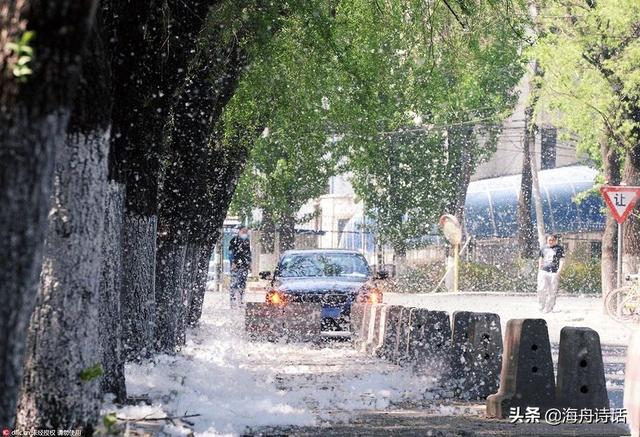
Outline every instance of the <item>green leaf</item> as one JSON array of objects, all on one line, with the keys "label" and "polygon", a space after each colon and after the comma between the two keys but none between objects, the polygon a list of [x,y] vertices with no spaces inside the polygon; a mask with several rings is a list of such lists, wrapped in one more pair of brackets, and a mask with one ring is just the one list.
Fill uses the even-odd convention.
[{"label": "green leaf", "polygon": [[116,425],[118,420],[115,412],[110,412],[103,417],[103,425],[109,429]]},{"label": "green leaf", "polygon": [[20,41],[21,45],[28,45],[31,40],[35,37],[35,31],[25,31],[22,35]]},{"label": "green leaf", "polygon": [[94,365],[83,370],[79,375],[80,379],[84,382],[88,382],[93,380],[103,375],[103,369],[100,363]]}]

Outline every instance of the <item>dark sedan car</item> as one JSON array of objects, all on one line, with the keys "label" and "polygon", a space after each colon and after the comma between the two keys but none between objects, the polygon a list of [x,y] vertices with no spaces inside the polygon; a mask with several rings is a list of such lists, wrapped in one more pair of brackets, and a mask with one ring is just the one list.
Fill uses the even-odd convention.
[{"label": "dark sedan car", "polygon": [[273,275],[269,272],[261,272],[262,279],[271,279],[266,296],[267,303],[278,305],[285,305],[289,302],[322,303],[322,330],[326,335],[348,333],[351,304],[355,302],[363,302],[378,303],[382,302],[382,291],[377,287],[376,280],[387,278],[383,271],[374,276],[367,262],[359,252],[344,250],[291,250],[283,254]]}]

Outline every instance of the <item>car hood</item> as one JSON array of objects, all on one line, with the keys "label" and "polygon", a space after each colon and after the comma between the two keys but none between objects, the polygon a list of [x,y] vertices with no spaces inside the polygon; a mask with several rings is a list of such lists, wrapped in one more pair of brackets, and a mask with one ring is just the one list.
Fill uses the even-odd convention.
[{"label": "car hood", "polygon": [[356,293],[366,284],[366,277],[359,280],[355,280],[351,278],[288,278],[278,279],[273,283],[273,288],[281,292],[300,293]]}]

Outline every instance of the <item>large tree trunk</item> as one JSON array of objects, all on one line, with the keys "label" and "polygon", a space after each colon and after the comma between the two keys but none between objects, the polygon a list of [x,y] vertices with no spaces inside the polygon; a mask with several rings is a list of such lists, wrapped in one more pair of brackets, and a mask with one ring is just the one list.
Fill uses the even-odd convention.
[{"label": "large tree trunk", "polygon": [[[209,186],[216,188],[209,190],[207,195],[203,196],[199,199],[203,206],[202,215],[208,217],[192,229],[192,234],[201,237],[201,243],[202,251],[200,257],[200,267],[194,296],[189,305],[189,324],[193,326],[199,321],[202,312],[208,267],[208,262],[216,243],[221,236],[220,232],[236,186],[248,154],[248,148],[244,142],[234,142],[225,145],[218,137],[212,140],[213,145],[207,157]],[[226,181],[225,184],[211,181]],[[244,133],[249,139],[254,137]]]},{"label": "large tree trunk", "polygon": [[[28,322],[35,306],[50,201],[55,149],[63,140],[78,75],[79,57],[95,13],[96,0],[47,2],[24,0],[4,1],[0,9],[0,124],[0,236],[0,303],[0,384],[2,391],[0,398],[0,425],[12,427],[22,374]],[[22,76],[11,73],[20,55],[8,49],[8,42],[18,43],[26,31],[34,31],[35,38],[28,44],[36,54],[27,65],[33,71]]]},{"label": "large tree trunk", "polygon": [[109,124],[111,108],[109,95],[110,87],[105,51],[95,31],[92,43],[84,53],[82,80],[69,124],[65,143],[57,149],[54,183],[53,204],[50,214],[44,254],[44,267],[42,273],[37,305],[31,320],[25,375],[17,422],[18,428],[42,428],[91,430],[98,416],[102,395],[98,378],[102,355],[99,341],[99,312],[105,201],[107,190],[107,160],[109,144]]},{"label": "large tree trunk", "polygon": [[537,248],[540,248],[544,246],[546,240],[545,235],[545,227],[542,200],[542,196],[538,173],[538,166],[536,160],[535,148],[537,127],[533,122],[531,127],[527,133],[528,137],[531,169],[532,181],[532,192],[536,221]]},{"label": "large tree trunk", "polygon": [[275,249],[274,245],[275,241],[275,224],[273,219],[271,215],[267,211],[263,211],[263,216],[262,221],[260,225],[260,244],[262,253],[267,253],[269,254],[274,253]]},{"label": "large tree trunk", "polygon": [[122,341],[121,287],[122,283],[122,256],[121,247],[124,204],[124,187],[116,182],[110,180],[106,199],[104,233],[102,250],[104,259],[102,267],[100,294],[100,342],[102,350],[102,362],[103,374],[101,385],[103,393],[112,393],[117,401],[122,402],[126,399],[126,391],[124,371],[124,357]]},{"label": "large tree trunk", "polygon": [[294,216],[286,216],[288,217],[283,217],[278,227],[279,235],[280,253],[283,253],[285,251],[290,250],[295,248],[295,225],[296,221]]},{"label": "large tree trunk", "polygon": [[189,325],[190,315],[190,309],[198,282],[198,276],[200,257],[202,250],[201,246],[198,242],[192,241],[187,246],[182,277],[180,315],[178,322],[178,327],[177,340],[179,345],[184,345],[186,342],[186,330]]},{"label": "large tree trunk", "polygon": [[[184,323],[195,324],[200,317],[206,282],[206,269],[211,250],[216,241],[252,142],[259,133],[248,130],[243,126],[223,126],[221,119],[225,106],[234,95],[240,75],[246,64],[246,57],[240,43],[245,36],[256,37],[253,19],[262,17],[264,8],[255,9],[256,16],[249,17],[244,6],[230,2],[210,2],[219,5],[210,12],[198,44],[199,49],[189,69],[186,81],[177,93],[170,128],[167,162],[172,164],[167,167],[160,196],[160,218],[168,224],[167,231],[173,234],[184,233],[191,245],[194,241],[204,253],[198,256],[200,266],[197,285],[183,289],[179,298],[188,303],[188,312],[172,314],[183,318],[176,323],[179,329],[178,342],[182,337]],[[244,24],[230,33],[226,22],[221,22],[220,17],[237,17],[237,22]],[[192,255],[188,255],[188,264],[193,264]],[[228,130],[232,130],[235,134],[227,135]],[[174,299],[166,299],[167,304]]]},{"label": "large tree trunk", "polygon": [[[168,352],[175,350],[185,336],[186,326],[193,316],[201,312],[202,299],[199,295],[195,300],[191,298],[191,286],[185,285],[189,277],[188,267],[197,263],[199,247],[186,247],[204,241],[210,248],[215,242],[209,243],[221,227],[246,156],[245,144],[233,145],[237,150],[226,150],[228,145],[221,140],[223,127],[220,121],[224,108],[236,89],[244,58],[235,37],[227,42],[222,36],[228,29],[210,23],[201,40],[201,49],[190,67],[186,82],[177,93],[167,148],[167,164],[159,199],[159,211],[162,228],[160,239],[162,243],[157,259],[158,298],[158,336],[161,350]],[[203,283],[196,286],[197,291],[206,286],[206,277],[202,277]],[[208,114],[207,118],[193,115]]]},{"label": "large tree trunk", "polygon": [[156,338],[158,350],[165,352],[171,352],[175,350],[179,342],[179,328],[182,310],[183,278],[187,246],[186,242],[181,241],[180,237],[168,233],[164,236],[162,232],[159,237],[158,250],[156,256],[157,274],[156,300],[158,305]]},{"label": "large tree trunk", "polygon": [[[204,300],[208,275],[209,266],[209,262],[214,249],[215,244],[205,244],[200,247],[200,251],[198,255],[198,261],[194,279],[192,285],[193,289],[191,299],[189,303],[189,315],[188,322],[189,326],[196,326],[200,319],[202,314],[202,308]],[[217,241],[219,233],[210,241]]]},{"label": "large tree trunk", "polygon": [[536,252],[535,248],[536,244],[535,232],[531,215],[532,207],[532,178],[530,148],[530,136],[528,132],[530,117],[525,117],[525,127],[522,159],[523,157],[520,190],[520,195],[518,199],[518,241],[520,248],[520,254],[522,258],[529,259],[534,257]]},{"label": "large tree trunk", "polygon": [[103,4],[105,22],[105,40],[110,41],[111,68],[113,75],[113,91],[112,133],[110,178],[124,187],[125,197],[120,231],[114,231],[116,237],[120,239],[122,267],[120,281],[121,289],[116,293],[120,295],[122,332],[122,347],[125,358],[134,359],[148,354],[153,345],[154,282],[155,232],[155,189],[157,182],[157,145],[154,140],[160,135],[160,129],[143,118],[152,100],[149,96],[151,89],[156,89],[158,71],[150,41],[150,33],[158,37],[165,33],[154,27],[150,19],[152,14],[161,10],[159,2],[148,2],[105,0]]},{"label": "large tree trunk", "polygon": [[122,252],[123,274],[121,294],[123,329],[123,348],[126,358],[132,360],[139,360],[149,355],[155,349],[154,338],[156,304],[155,299],[155,266],[156,244],[156,217],[136,214],[125,207],[122,238]]},{"label": "large tree trunk", "polygon": [[[603,297],[616,287],[616,276],[617,234],[617,223],[607,208],[605,226],[602,237],[602,247],[601,280]],[[619,156],[615,148],[609,143],[609,139],[605,136],[602,137],[600,146],[603,162],[603,170],[605,183],[611,185],[618,185],[620,182],[620,167]]]},{"label": "large tree trunk", "polygon": [[[125,322],[126,351],[129,358],[138,358],[146,355],[156,347],[153,340],[155,326],[156,294],[155,289],[156,225],[158,213],[158,188],[164,131],[176,89],[183,83],[200,31],[213,0],[190,2],[168,0],[149,3],[132,1],[122,2],[114,13],[116,25],[116,36],[112,66],[118,85],[114,91],[116,101],[114,115],[114,149],[118,171],[114,178],[126,185],[126,209],[123,238],[123,261],[125,265],[123,281],[123,315]],[[180,111],[192,113],[181,106]]]},{"label": "large tree trunk", "polygon": [[[536,155],[536,134],[538,129],[534,111],[539,98],[539,86],[535,82],[543,78],[543,72],[540,68],[537,60],[534,59],[529,62],[530,73],[529,85],[530,101],[528,105],[525,109],[525,125],[524,140],[529,155],[528,159],[530,167],[531,183],[532,188],[531,192],[536,220],[535,233],[537,237],[537,243],[534,250],[542,247],[545,243],[545,228],[541,194],[538,173],[538,165]],[[529,8],[532,16],[537,16],[537,4],[531,1]]]},{"label": "large tree trunk", "polygon": [[75,429],[90,430],[97,419],[102,396],[98,379],[90,373],[101,365],[101,351],[99,343],[99,297],[102,255],[101,251],[104,225],[104,203],[106,183],[106,160],[109,138],[103,130],[90,134],[70,134],[64,146],[59,148],[55,174],[54,204],[50,214],[38,302],[31,321],[25,376],[16,427],[24,429]]}]

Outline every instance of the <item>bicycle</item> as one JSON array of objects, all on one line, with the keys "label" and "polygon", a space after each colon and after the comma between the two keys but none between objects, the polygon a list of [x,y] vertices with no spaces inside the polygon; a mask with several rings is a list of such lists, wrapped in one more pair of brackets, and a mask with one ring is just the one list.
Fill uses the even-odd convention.
[{"label": "bicycle", "polygon": [[620,322],[640,322],[640,273],[633,275],[628,275],[625,279],[632,284],[622,286],[611,291],[605,298],[605,308],[607,312],[611,317]]}]

